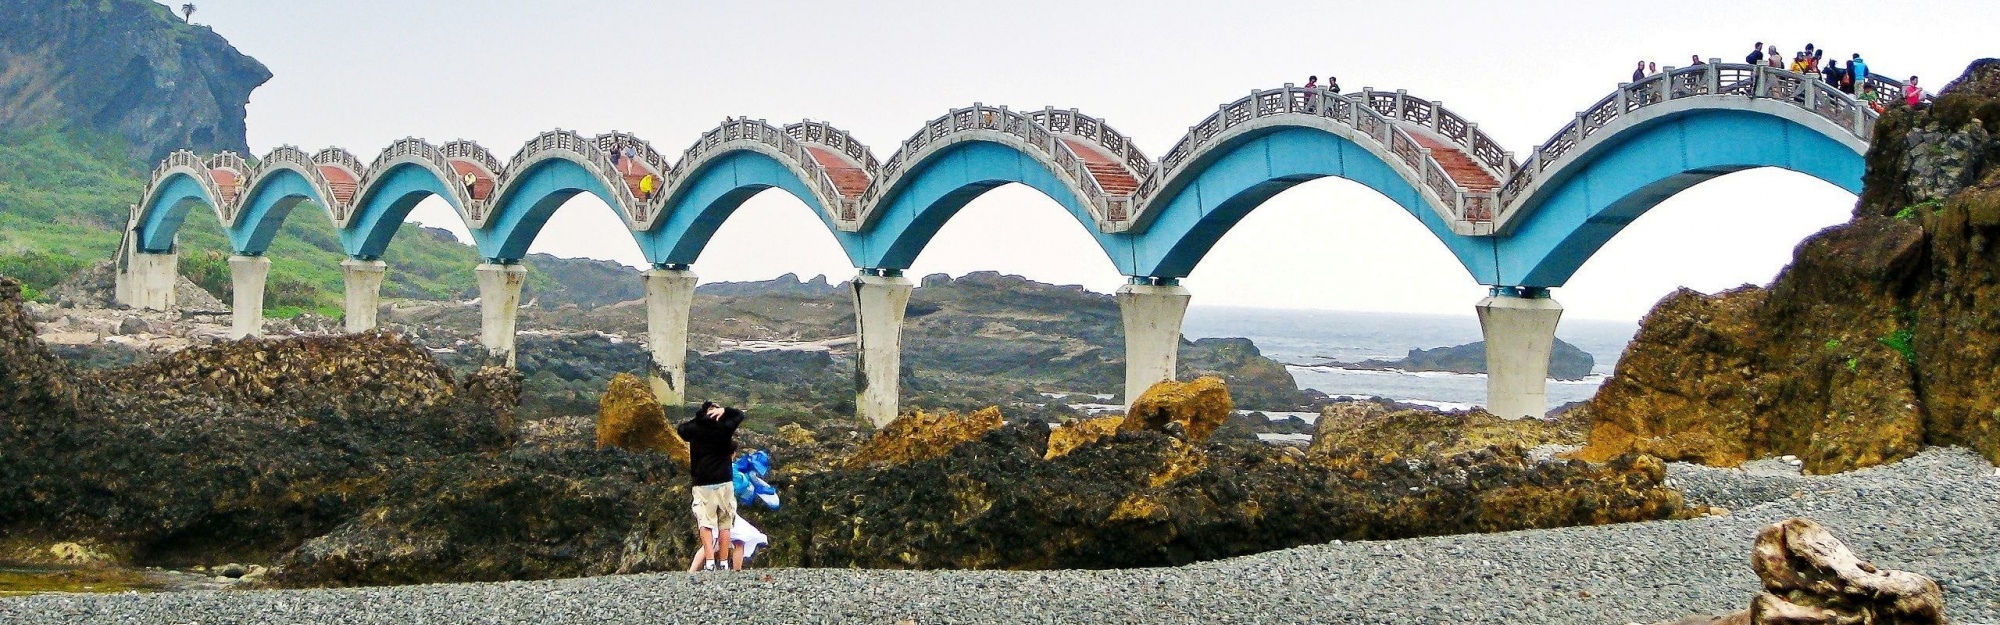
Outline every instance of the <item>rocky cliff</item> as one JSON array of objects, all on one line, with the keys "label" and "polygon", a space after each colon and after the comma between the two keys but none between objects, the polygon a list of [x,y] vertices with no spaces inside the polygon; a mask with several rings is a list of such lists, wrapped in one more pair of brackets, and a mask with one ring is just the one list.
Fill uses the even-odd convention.
[{"label": "rocky cliff", "polygon": [[1765,455],[1796,454],[1810,473],[1834,472],[1899,460],[1927,445],[1964,445],[2000,462],[2000,333],[2000,121],[2000,59],[1977,61],[1928,107],[1894,107],[1879,120],[1867,159],[1866,185],[1851,221],[1817,233],[1798,245],[1793,261],[1768,288],[1746,287],[1711,296],[1684,290],[1667,297],[1648,315],[1613,375],[1590,404],[1595,421],[1583,458],[1602,459],[1627,450],[1727,466]]},{"label": "rocky cliff", "polygon": [[273,76],[261,63],[241,53],[208,27],[188,24],[163,5],[147,0],[20,0],[0,13],[0,128],[56,127],[86,129],[114,134],[128,140],[135,158],[152,161],[174,149],[187,148],[202,152],[230,150],[246,153],[245,108],[251,91]]}]

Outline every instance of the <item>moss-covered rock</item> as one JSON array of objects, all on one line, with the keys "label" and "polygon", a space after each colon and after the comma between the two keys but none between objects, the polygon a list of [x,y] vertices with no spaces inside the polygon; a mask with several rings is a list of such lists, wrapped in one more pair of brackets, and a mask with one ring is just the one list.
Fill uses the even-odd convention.
[{"label": "moss-covered rock", "polygon": [[1187,382],[1168,380],[1157,383],[1133,401],[1118,429],[1121,432],[1148,431],[1167,432],[1169,423],[1175,425],[1188,442],[1202,443],[1231,416],[1234,408],[1227,384],[1220,378],[1209,375]]},{"label": "moss-covered rock", "polygon": [[645,382],[630,374],[620,373],[615,376],[602,396],[596,426],[597,447],[615,447],[631,451],[652,451],[666,454],[682,465],[689,464],[691,453],[688,443],[681,438],[667,419],[664,411]]},{"label": "moss-covered rock", "polygon": [[977,439],[1002,426],[1003,418],[997,407],[989,407],[969,414],[946,411],[932,413],[921,411],[899,417],[880,430],[845,461],[845,467],[855,469],[876,465],[905,464],[944,455],[960,444]]},{"label": "moss-covered rock", "polygon": [[1114,436],[1125,419],[1123,415],[1108,416],[1074,421],[1055,428],[1051,431],[1045,459],[1052,459],[1065,455],[1078,448]]}]

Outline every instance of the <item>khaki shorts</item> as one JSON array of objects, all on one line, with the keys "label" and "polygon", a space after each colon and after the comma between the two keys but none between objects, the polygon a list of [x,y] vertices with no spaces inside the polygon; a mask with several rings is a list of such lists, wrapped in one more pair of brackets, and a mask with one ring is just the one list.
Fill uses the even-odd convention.
[{"label": "khaki shorts", "polygon": [[692,487],[693,511],[699,527],[713,529],[728,529],[734,526],[737,504],[732,483],[725,482],[720,484]]}]

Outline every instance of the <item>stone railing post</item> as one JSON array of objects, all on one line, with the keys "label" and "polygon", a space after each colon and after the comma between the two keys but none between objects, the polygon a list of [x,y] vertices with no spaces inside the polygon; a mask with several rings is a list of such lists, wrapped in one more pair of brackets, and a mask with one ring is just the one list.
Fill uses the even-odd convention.
[{"label": "stone railing post", "polygon": [[1805,75],[1801,87],[1805,91],[1804,108],[1809,111],[1816,111],[1819,98],[1819,90],[1818,86],[1822,81],[1821,75],[1817,73],[1810,73]]},{"label": "stone railing post", "polygon": [[1615,94],[1616,115],[1622,115],[1627,111],[1628,99],[1628,89],[1632,83],[1621,83],[1617,84],[1617,90]]},{"label": "stone railing post", "polygon": [[1705,79],[1708,86],[1708,94],[1713,95],[1720,95],[1721,91],[1720,86],[1719,59],[1711,58],[1705,66]]}]

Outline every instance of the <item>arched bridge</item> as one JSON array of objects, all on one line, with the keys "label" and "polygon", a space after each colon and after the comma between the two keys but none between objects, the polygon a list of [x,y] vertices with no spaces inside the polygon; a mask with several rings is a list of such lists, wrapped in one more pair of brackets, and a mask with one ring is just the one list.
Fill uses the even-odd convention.
[{"label": "arched bridge", "polygon": [[[955,212],[985,191],[1010,183],[1034,187],[1065,207],[1132,283],[1118,293],[1126,318],[1128,396],[1172,374],[1187,292],[1177,285],[1225,233],[1264,201],[1293,185],[1326,176],[1352,179],[1395,201],[1447,245],[1471,275],[1494,291],[1477,306],[1489,340],[1489,408],[1508,417],[1541,413],[1547,356],[1561,307],[1546,296],[1623,227],[1666,198],[1710,177],[1756,167],[1790,168],[1858,193],[1875,112],[1818,78],[1767,67],[1714,63],[1664,71],[1618,89],[1585,109],[1547,141],[1517,155],[1444,105],[1399,91],[1344,94],[1289,86],[1253,92],[1205,117],[1156,161],[1103,121],[1072,109],[1017,110],[976,104],[931,120],[884,161],[846,132],[816,121],[781,126],[733,118],[705,134],[670,163],[650,143],[623,132],[590,137],[558,129],[529,141],[504,163],[476,143],[399,140],[366,165],[347,151],[280,148],[253,163],[230,152],[207,158],[176,151],[155,170],[132,214],[120,256],[119,301],[136,306],[170,308],[176,234],[188,210],[202,206],[214,211],[233,244],[237,336],[259,334],[266,249],[293,207],[311,201],[338,230],[346,254],[348,328],[373,328],[383,254],[416,202],[441,197],[464,220],[485,263],[477,268],[485,309],[484,344],[512,360],[514,310],[525,269],[518,264],[553,212],[576,194],[592,194],[616,211],[653,267],[646,275],[658,391],[677,401],[684,387],[685,330],[695,279],[690,269],[720,225],[750,196],[777,187],[809,206],[860,272],[854,285],[861,346],[860,411],[879,425],[896,414],[900,327],[911,284],[900,276]],[[1866,86],[1898,94],[1900,84],[1871,75]]]}]

